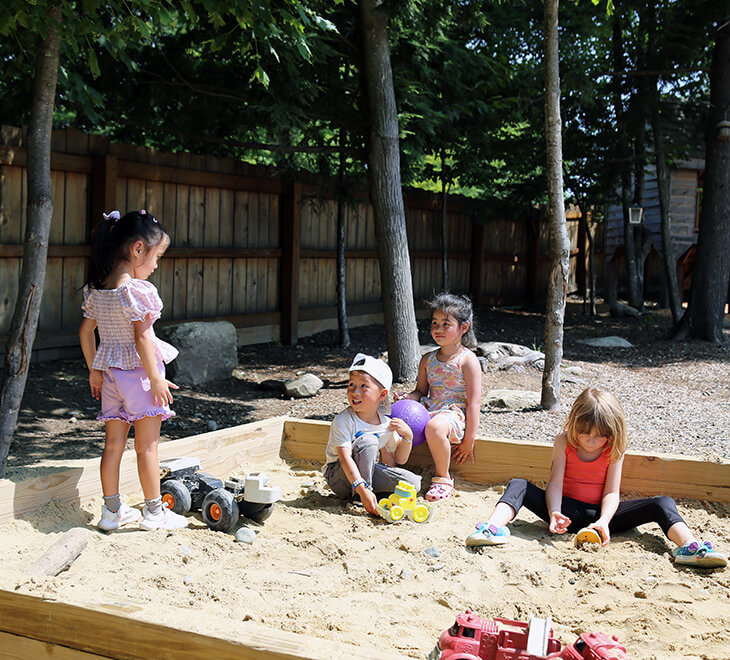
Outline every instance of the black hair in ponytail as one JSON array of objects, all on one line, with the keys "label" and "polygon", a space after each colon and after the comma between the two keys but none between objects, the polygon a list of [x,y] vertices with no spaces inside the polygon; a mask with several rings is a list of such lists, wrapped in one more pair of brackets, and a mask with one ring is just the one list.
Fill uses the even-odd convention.
[{"label": "black hair in ponytail", "polygon": [[86,283],[89,287],[99,289],[104,288],[104,282],[119,261],[125,259],[130,246],[141,240],[148,250],[157,246],[168,236],[161,223],[145,210],[130,212],[120,218],[118,211],[105,216],[105,220],[96,227],[92,239],[92,253]]}]

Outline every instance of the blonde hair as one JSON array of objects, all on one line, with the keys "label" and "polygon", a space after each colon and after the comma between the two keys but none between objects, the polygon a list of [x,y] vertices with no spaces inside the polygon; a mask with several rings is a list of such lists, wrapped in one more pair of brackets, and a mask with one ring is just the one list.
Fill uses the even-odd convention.
[{"label": "blonde hair", "polygon": [[588,433],[595,428],[600,435],[609,437],[608,446],[611,450],[610,461],[615,462],[623,455],[627,447],[628,442],[624,412],[621,405],[615,396],[608,392],[592,388],[586,388],[576,399],[573,404],[564,428],[569,446],[577,448],[578,433]]}]

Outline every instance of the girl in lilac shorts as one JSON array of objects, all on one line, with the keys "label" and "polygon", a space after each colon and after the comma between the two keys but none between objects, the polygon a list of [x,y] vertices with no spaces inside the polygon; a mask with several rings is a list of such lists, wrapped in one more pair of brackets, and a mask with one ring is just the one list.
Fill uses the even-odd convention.
[{"label": "girl in lilac shorts", "polygon": [[[169,244],[169,237],[160,223],[151,215],[142,210],[121,216],[116,210],[107,216],[94,232],[92,254],[82,307],[84,318],[79,332],[82,350],[89,370],[89,380],[92,397],[101,399],[101,412],[97,418],[105,422],[105,443],[100,466],[104,503],[98,527],[106,532],[141,519],[140,528],[148,530],[160,528],[173,529],[187,526],[187,519],[164,507],[160,495],[158,448],[161,422],[175,414],[168,405],[173,401],[170,389],[178,387],[165,378],[165,365],[177,356],[177,349],[154,336],[153,324],[161,315],[162,303],[155,286],[147,281]],[[140,481],[145,501],[143,513],[121,502],[119,491],[120,466],[131,424],[135,426],[135,448]],[[100,337],[96,346],[95,329]]]}]

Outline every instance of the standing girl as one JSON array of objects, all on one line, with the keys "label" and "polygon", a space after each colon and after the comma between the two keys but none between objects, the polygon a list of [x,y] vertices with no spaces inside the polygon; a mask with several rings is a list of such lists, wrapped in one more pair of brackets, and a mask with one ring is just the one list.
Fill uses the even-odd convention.
[{"label": "standing girl", "polygon": [[550,532],[558,534],[578,532],[588,538],[592,535],[604,545],[609,544],[611,533],[619,533],[650,522],[657,522],[666,536],[678,546],[672,553],[676,563],[711,568],[726,566],[728,558],[714,550],[710,542],[698,542],[678,512],[674,500],[666,495],[636,500],[619,501],[620,482],[627,440],[624,412],[618,400],[610,393],[589,387],[578,396],[571,409],[565,428],[555,439],[550,472],[546,491],[522,479],[512,479],[487,522],[477,524],[477,531],[465,539],[468,547],[506,544],[510,534],[506,526],[524,506],[548,523]]},{"label": "standing girl", "polygon": [[[151,215],[142,210],[121,216],[117,210],[106,216],[94,233],[91,262],[82,307],[84,318],[79,331],[82,350],[90,372],[89,379],[92,397],[101,400],[101,412],[97,419],[105,421],[106,439],[101,461],[101,479],[104,501],[99,529],[109,531],[142,518],[140,525],[146,531],[159,528],[174,529],[187,527],[187,519],[163,507],[160,494],[158,444],[162,420],[174,415],[169,406],[173,399],[169,388],[178,388],[165,378],[164,364],[177,357],[177,349],[155,337],[152,324],[160,317],[162,303],[154,285],[146,281],[153,272],[169,244],[169,237],[160,223]],[[145,500],[144,515],[121,502],[119,492],[120,464],[131,424],[135,426],[135,447],[139,477]],[[100,342],[97,349],[94,332],[97,328]]]},{"label": "standing girl", "polygon": [[478,360],[471,350],[476,344],[471,301],[466,297],[442,292],[426,303],[432,311],[431,324],[431,334],[439,349],[424,355],[420,362],[416,387],[407,397],[422,402],[432,416],[425,428],[425,435],[435,466],[435,473],[425,498],[431,502],[449,497],[455,483],[449,471],[453,447],[453,457],[459,464],[470,458],[474,462],[474,442],[479,420],[481,397],[481,370]]}]

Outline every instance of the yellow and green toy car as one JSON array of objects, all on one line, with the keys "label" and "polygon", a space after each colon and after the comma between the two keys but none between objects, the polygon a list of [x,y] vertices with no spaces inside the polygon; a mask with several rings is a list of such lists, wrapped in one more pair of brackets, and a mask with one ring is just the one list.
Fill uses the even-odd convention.
[{"label": "yellow and green toy car", "polygon": [[417,492],[415,487],[410,483],[403,481],[399,481],[393,493],[388,498],[384,498],[379,501],[377,507],[379,515],[389,522],[397,522],[406,517],[417,523],[427,522],[431,517],[432,513],[432,509],[428,504],[417,502]]}]

